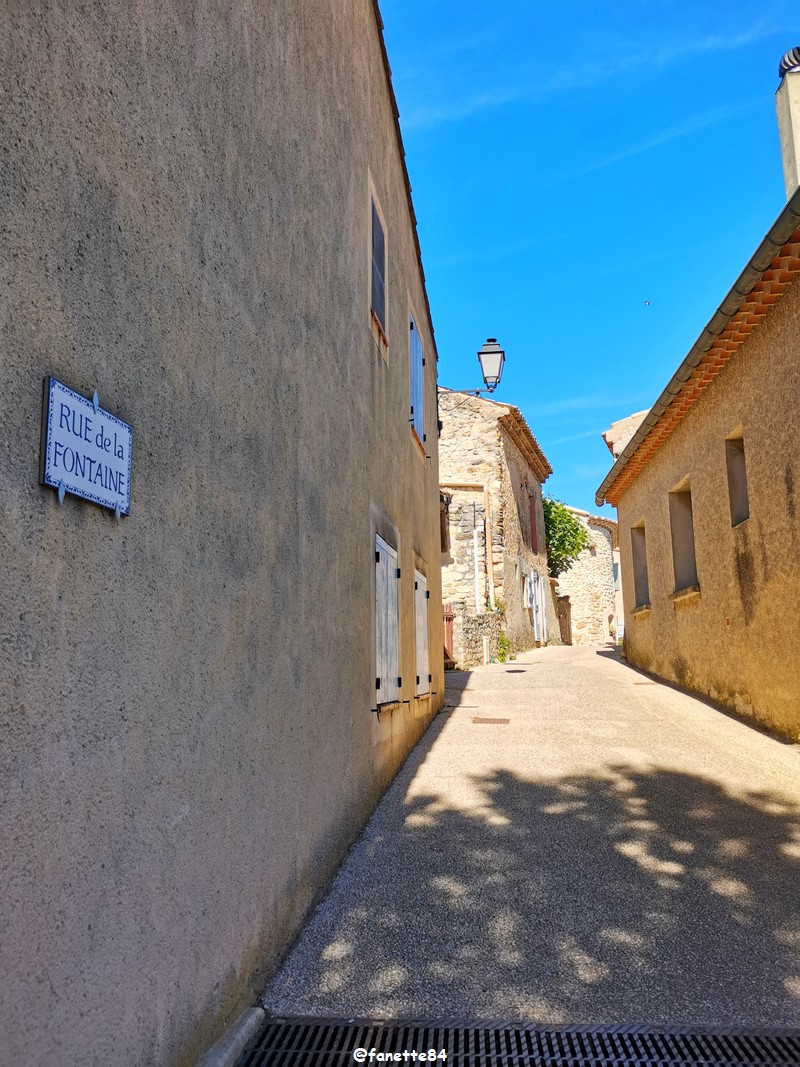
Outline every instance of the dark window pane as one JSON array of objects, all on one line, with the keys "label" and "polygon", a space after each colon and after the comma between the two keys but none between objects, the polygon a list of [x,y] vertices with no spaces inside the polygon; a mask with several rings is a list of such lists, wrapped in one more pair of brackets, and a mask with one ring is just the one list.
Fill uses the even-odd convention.
[{"label": "dark window pane", "polygon": [[376,207],[373,201],[372,208],[372,269],[371,308],[375,313],[383,330],[386,331],[385,300],[385,242],[384,233]]}]

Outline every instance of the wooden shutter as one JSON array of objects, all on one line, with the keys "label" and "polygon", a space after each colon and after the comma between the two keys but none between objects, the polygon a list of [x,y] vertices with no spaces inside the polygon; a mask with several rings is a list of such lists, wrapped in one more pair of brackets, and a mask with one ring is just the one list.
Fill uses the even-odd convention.
[{"label": "wooden shutter", "polygon": [[424,443],[425,439],[424,426],[423,353],[421,341],[413,319],[410,318],[410,420],[420,442]]},{"label": "wooden shutter", "polygon": [[540,606],[538,592],[538,579],[536,574],[531,574],[526,577],[526,606],[533,610],[533,621],[534,639],[537,641],[542,641],[541,630]]},{"label": "wooden shutter", "polygon": [[385,236],[376,205],[373,200],[372,205],[372,274],[371,297],[371,309],[377,317],[382,330],[386,333],[385,292],[386,259],[385,254]]},{"label": "wooden shutter", "polygon": [[415,623],[416,645],[416,679],[415,694],[419,696],[430,692],[430,677],[428,627],[428,599],[427,580],[420,572],[415,570]]},{"label": "wooden shutter", "polygon": [[376,606],[375,610],[376,666],[376,700],[378,705],[393,702],[399,699],[398,593],[398,571],[396,551],[376,534]]}]

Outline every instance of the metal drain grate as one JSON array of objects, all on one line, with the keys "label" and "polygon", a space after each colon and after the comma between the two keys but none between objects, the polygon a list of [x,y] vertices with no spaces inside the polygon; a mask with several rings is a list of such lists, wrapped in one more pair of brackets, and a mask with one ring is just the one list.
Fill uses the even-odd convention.
[{"label": "metal drain grate", "polygon": [[[244,1051],[238,1067],[338,1067],[361,1062],[374,1065],[393,1062],[408,1064],[433,1063],[440,1067],[666,1067],[798,1067],[800,1063],[800,1031],[707,1028],[701,1031],[673,1028],[578,1027],[551,1029],[498,1023],[479,1026],[445,1024],[440,1022],[386,1022],[297,1018],[270,1020],[261,1036]],[[402,1054],[397,1060],[388,1053]],[[429,1060],[430,1049],[437,1055]]]}]

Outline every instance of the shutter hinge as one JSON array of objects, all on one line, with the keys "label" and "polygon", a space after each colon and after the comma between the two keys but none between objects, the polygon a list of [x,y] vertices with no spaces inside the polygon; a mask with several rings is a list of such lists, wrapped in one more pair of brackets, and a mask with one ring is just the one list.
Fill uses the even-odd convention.
[{"label": "shutter hinge", "polygon": [[430,598],[430,591],[428,590],[426,590],[425,596],[427,600],[428,599]]},{"label": "shutter hinge", "polygon": [[401,568],[398,567],[396,571],[396,578],[399,579],[401,578]]},{"label": "shutter hinge", "polygon": [[402,677],[398,677],[397,680],[397,682],[398,688],[402,688]]},{"label": "shutter hinge", "polygon": [[381,680],[378,676],[378,678],[376,678],[376,690],[379,690],[381,687]]},{"label": "shutter hinge", "polygon": [[414,584],[414,589],[417,590],[418,588],[418,583],[416,580]]},{"label": "shutter hinge", "polygon": [[419,685],[420,681],[420,676],[417,675],[416,678],[416,684]]},{"label": "shutter hinge", "polygon": [[432,681],[432,676],[430,673],[428,676],[428,682],[431,683]]},{"label": "shutter hinge", "polygon": [[422,437],[423,443],[426,442],[427,439],[426,434],[423,433],[423,439]]},{"label": "shutter hinge", "polygon": [[375,555],[375,562],[378,563],[380,562],[380,552],[376,550]]}]

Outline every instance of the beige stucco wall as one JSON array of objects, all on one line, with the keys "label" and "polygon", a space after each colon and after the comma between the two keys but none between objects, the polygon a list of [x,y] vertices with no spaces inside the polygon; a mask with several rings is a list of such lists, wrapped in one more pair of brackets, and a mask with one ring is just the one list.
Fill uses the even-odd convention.
[{"label": "beige stucco wall", "polygon": [[[0,681],[2,805],[0,1059],[13,1064],[187,1064],[244,1006],[253,1002],[395,771],[442,699],[435,359],[372,1],[242,3],[17,6],[7,13],[0,68],[4,104],[2,350]],[[104,510],[37,485],[42,379],[49,372],[134,425],[132,515],[118,523]],[[374,530],[392,527],[402,567],[400,660],[406,698],[412,698],[414,650],[413,566],[428,570],[432,697],[374,716]],[[389,350],[380,353],[369,325],[369,173],[387,222]],[[414,311],[426,350],[427,460],[412,440],[409,424],[408,310]]]},{"label": "beige stucco wall", "polygon": [[614,620],[616,613],[613,568],[613,540],[611,532],[605,527],[592,523],[590,516],[571,509],[587,531],[591,544],[581,552],[570,568],[558,577],[559,593],[570,597],[572,638],[573,644],[604,644],[612,638],[610,620]]},{"label": "beige stucco wall", "polygon": [[[797,339],[800,334],[800,286],[795,280],[619,501],[620,540],[626,616],[625,637],[629,659],[664,677],[700,691],[795,739],[800,737],[800,639],[796,607],[800,600],[800,449],[797,398],[800,394],[800,364]],[[700,597],[673,603],[668,599],[674,588],[670,533],[668,491],[686,476],[690,477]],[[750,517],[734,529],[731,524],[724,441],[740,425],[743,431],[750,509]],[[645,519],[651,612],[634,613],[630,526]]]},{"label": "beige stucco wall", "polygon": [[[487,510],[492,544],[491,567],[496,604],[503,608],[503,628],[513,652],[534,646],[534,633],[530,611],[523,604],[523,575],[533,573],[547,575],[544,524],[541,502],[541,486],[522,454],[498,421],[509,409],[496,403],[443,390],[439,394],[440,415],[443,427],[440,444],[440,476],[443,488],[452,498],[450,506],[450,550],[442,558],[443,601],[452,604],[455,613],[476,614],[473,520],[477,525],[478,539],[480,604],[477,612],[485,611],[491,601],[484,520]],[[530,542],[528,494],[525,485],[537,490],[538,543],[542,551],[533,553]],[[549,585],[546,600],[548,641],[560,641],[553,597]],[[461,666],[475,662],[458,640],[459,626],[455,627],[453,653]]]}]

